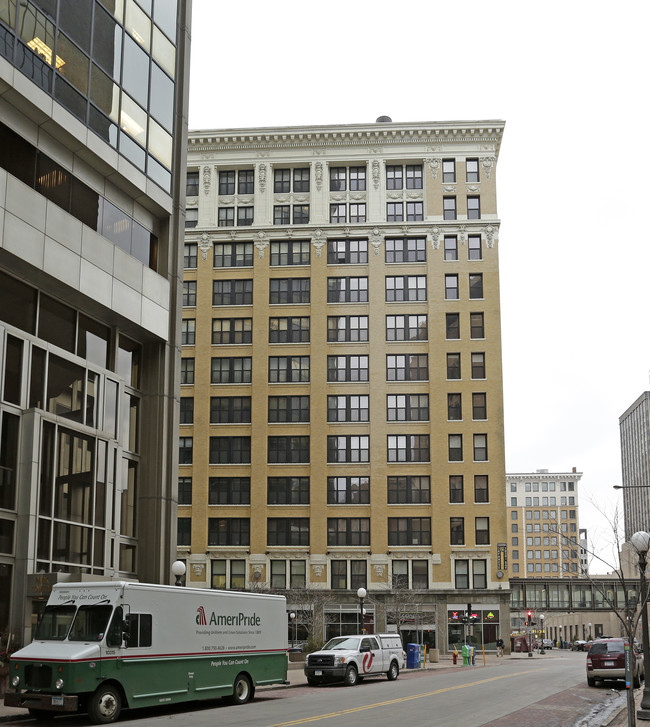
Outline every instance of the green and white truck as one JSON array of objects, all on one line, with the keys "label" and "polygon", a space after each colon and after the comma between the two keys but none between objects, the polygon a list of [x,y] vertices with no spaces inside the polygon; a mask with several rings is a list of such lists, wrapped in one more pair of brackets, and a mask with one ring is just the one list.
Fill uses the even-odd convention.
[{"label": "green and white truck", "polygon": [[225,697],[240,705],[252,698],[257,685],[286,683],[288,660],[286,599],[282,596],[113,581],[104,582],[55,584],[31,644],[12,654],[9,679],[10,689],[5,695],[5,706],[26,707],[34,718],[50,719],[55,713],[87,712],[94,725],[115,722],[123,708],[135,708]]}]

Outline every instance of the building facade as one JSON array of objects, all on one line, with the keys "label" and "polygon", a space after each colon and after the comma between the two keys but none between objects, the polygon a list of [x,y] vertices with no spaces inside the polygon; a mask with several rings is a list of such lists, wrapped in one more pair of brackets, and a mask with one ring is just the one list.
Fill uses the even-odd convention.
[{"label": "building facade", "polygon": [[629,541],[635,532],[650,530],[650,392],[646,391],[620,416],[619,420],[621,445],[623,500],[625,541]]},{"label": "building facade", "polygon": [[496,182],[496,168],[503,122],[396,124],[382,117],[376,124],[202,131],[189,134],[182,337],[178,557],[188,562],[187,585],[223,588],[267,588],[284,591],[301,621],[299,597],[312,605],[318,593],[324,616],[316,638],[358,630],[358,588],[366,589],[365,628],[400,628],[406,637],[448,649],[464,639],[460,618],[470,602],[477,615],[473,639],[493,648],[502,619],[507,628],[508,592]]},{"label": "building facade", "polygon": [[30,640],[32,626],[54,581],[121,577],[166,582],[175,553],[178,399],[182,215],[184,200],[190,2],[176,0],[11,0],[0,4],[0,562],[0,634],[16,645]]},{"label": "building facade", "polygon": [[507,474],[510,562],[512,576],[520,578],[578,577],[584,573],[582,568],[586,563],[586,531],[579,530],[578,487],[582,475],[573,468],[572,472],[550,473],[543,468],[533,473]]}]

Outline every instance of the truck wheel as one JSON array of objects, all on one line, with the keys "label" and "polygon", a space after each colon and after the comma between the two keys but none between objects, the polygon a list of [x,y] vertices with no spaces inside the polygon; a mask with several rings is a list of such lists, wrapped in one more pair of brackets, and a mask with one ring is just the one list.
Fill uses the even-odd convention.
[{"label": "truck wheel", "polygon": [[313,686],[317,686],[320,684],[320,680],[317,679],[313,677],[307,677],[307,681],[308,685]]},{"label": "truck wheel", "polygon": [[358,681],[358,671],[354,665],[350,665],[347,669],[344,680],[345,686],[355,686]]},{"label": "truck wheel", "polygon": [[398,676],[399,672],[399,668],[396,662],[392,661],[389,669],[387,673],[387,679],[390,681],[396,680]]},{"label": "truck wheel", "polygon": [[247,675],[242,673],[236,677],[233,687],[233,693],[230,699],[231,703],[236,704],[246,704],[252,697],[254,692],[251,681]]},{"label": "truck wheel", "polygon": [[99,687],[88,700],[87,710],[91,723],[96,724],[107,724],[116,721],[120,714],[122,707],[122,699],[119,691],[113,684],[106,684]]},{"label": "truck wheel", "polygon": [[38,721],[46,721],[52,719],[55,713],[45,710],[33,708],[28,708],[28,711],[31,717]]}]

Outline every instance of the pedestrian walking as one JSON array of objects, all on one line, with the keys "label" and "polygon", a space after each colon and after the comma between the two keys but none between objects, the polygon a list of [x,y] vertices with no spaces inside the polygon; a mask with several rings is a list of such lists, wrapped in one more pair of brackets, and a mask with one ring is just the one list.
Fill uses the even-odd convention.
[{"label": "pedestrian walking", "polygon": [[503,657],[504,642],[502,638],[500,637],[499,637],[496,642],[497,652],[497,657]]}]

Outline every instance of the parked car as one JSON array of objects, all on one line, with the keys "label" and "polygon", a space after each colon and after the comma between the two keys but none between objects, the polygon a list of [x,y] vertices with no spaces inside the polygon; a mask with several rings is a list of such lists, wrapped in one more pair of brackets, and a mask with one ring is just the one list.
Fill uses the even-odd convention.
[{"label": "parked car", "polygon": [[583,640],[574,640],[571,645],[571,649],[575,651],[583,651],[587,650],[587,642]]},{"label": "parked car", "polygon": [[549,650],[553,648],[554,644],[553,640],[551,639],[545,639],[547,638],[543,639],[543,647],[545,650]]},{"label": "parked car", "polygon": [[[620,680],[625,679],[625,639],[620,638],[600,638],[591,642],[586,659],[587,680],[588,686],[595,686],[597,680]],[[632,680],[634,688],[640,687],[640,683],[644,676],[644,665],[643,654],[640,644],[635,641],[631,646],[632,658]]]}]

